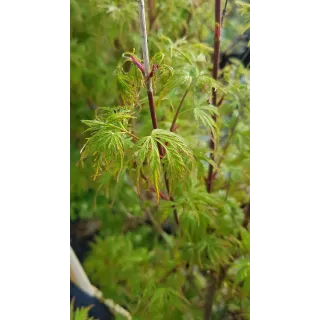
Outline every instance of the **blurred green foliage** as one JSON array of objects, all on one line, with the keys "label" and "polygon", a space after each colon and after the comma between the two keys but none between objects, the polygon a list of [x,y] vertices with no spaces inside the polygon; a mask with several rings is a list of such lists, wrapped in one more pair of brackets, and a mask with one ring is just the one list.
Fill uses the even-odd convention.
[{"label": "blurred green foliage", "polygon": [[[213,319],[249,319],[249,229],[243,208],[249,203],[250,168],[249,163],[250,146],[249,113],[249,69],[236,59],[221,71],[221,78],[218,83],[211,78],[214,13],[214,1],[153,0],[151,12],[146,2],[151,63],[159,66],[153,78],[156,109],[160,131],[152,131],[148,102],[141,72],[132,64],[129,53],[142,60],[137,1],[71,0],[71,219],[98,217],[104,222],[101,234],[96,240],[84,265],[93,283],[109,298],[129,309],[134,319],[202,319],[209,273],[216,283],[213,308]],[[247,3],[229,0],[224,21],[220,50],[228,50],[248,27],[249,12]],[[219,144],[213,161],[217,172],[213,193],[207,194],[204,181],[210,161],[209,137],[212,132]],[[161,191],[165,191],[163,171],[167,172],[175,206],[180,218],[180,227],[176,230],[174,226],[172,202],[159,199]],[[168,132],[176,110],[186,90],[187,94],[177,121],[178,129],[174,134]],[[212,87],[216,89],[223,102],[219,108],[209,105]],[[163,143],[167,155],[160,164],[157,143]],[[158,230],[159,225],[170,225],[170,234]],[[218,115],[217,121],[212,121],[214,113]],[[131,135],[138,135],[138,143]]]}]

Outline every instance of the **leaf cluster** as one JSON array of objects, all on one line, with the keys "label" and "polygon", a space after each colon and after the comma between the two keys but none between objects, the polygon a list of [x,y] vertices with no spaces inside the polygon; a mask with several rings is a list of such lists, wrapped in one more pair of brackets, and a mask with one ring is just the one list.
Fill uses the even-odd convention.
[{"label": "leaf cluster", "polygon": [[[139,28],[136,1],[110,0],[71,0],[71,208],[73,217],[99,217],[103,226],[84,265],[93,283],[109,298],[126,307],[136,320],[159,319],[202,319],[209,273],[213,273],[218,283],[214,300],[213,316],[217,319],[249,318],[250,248],[250,224],[246,225],[246,214],[243,208],[250,200],[250,144],[249,71],[237,59],[220,71],[221,78],[217,81],[211,78],[213,33],[212,23],[213,1],[152,1],[154,22],[151,27],[147,9],[150,64],[156,66],[152,81],[158,129],[152,128],[147,94],[143,75],[130,58],[131,54],[141,63]],[[221,42],[222,51],[228,49],[247,26],[250,5],[229,0]],[[213,165],[216,175],[212,194],[208,194],[204,188],[209,163]],[[210,104],[213,87],[222,103],[219,107]],[[173,213],[175,209],[181,222],[178,228],[174,225]],[[213,136],[217,147],[213,153],[208,143]],[[173,118],[179,112],[174,130],[170,131]]]}]

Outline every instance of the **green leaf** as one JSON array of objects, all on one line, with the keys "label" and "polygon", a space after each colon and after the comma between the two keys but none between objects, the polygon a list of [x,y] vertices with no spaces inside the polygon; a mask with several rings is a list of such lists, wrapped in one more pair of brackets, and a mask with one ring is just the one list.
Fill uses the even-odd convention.
[{"label": "green leaf", "polygon": [[192,168],[192,164],[194,159],[193,155],[191,151],[182,138],[176,134],[169,131],[164,130],[160,129],[156,129],[152,131],[152,137],[162,146],[165,151],[165,154],[163,159],[163,163],[166,174],[169,181],[169,185],[173,187],[180,181],[188,177],[191,172]]},{"label": "green leaf", "polygon": [[129,119],[133,117],[130,110],[123,108],[102,108],[97,115],[97,120],[83,120],[82,122],[89,128],[84,132],[90,132],[91,136],[85,140],[87,141],[80,152],[82,161],[91,155],[94,159],[94,165],[96,169],[95,178],[104,170],[109,170],[111,163],[115,170],[115,174],[119,174],[123,166],[123,162],[125,155],[125,151],[124,146],[129,144],[125,142],[125,138],[130,139],[126,128]]},{"label": "green leaf", "polygon": [[206,105],[204,106],[194,108],[194,115],[195,119],[198,123],[203,125],[208,131],[211,136],[216,140],[217,136],[218,127],[213,118],[214,115],[219,115],[217,107],[211,105]]},{"label": "green leaf", "polygon": [[74,301],[71,302],[70,311],[70,320],[94,320],[94,318],[90,317],[89,317],[88,313],[91,308],[92,307],[80,308],[75,309],[74,306]]},{"label": "green leaf", "polygon": [[162,89],[159,94],[159,100],[162,100],[170,91],[183,85],[190,85],[192,78],[189,73],[189,72],[184,71],[180,71],[178,72],[174,72],[173,74],[164,85]]},{"label": "green leaf", "polygon": [[[136,147],[137,177],[137,188],[139,188],[139,184],[141,180],[141,169],[154,186],[158,200],[159,200],[160,184],[160,178],[164,176],[165,172],[169,183],[170,187],[174,187],[177,182],[181,181],[190,174],[192,168],[193,154],[187,146],[182,138],[172,132],[160,129],[156,129],[152,131],[151,136],[144,137],[137,142]],[[162,160],[160,161],[159,147],[161,147],[165,152]]]},{"label": "green leaf", "polygon": [[214,88],[217,90],[219,90],[225,93],[225,90],[221,84],[216,80],[212,78],[212,76],[204,74],[200,74],[197,79],[197,84],[207,85],[211,91],[212,88]]},{"label": "green leaf", "polygon": [[236,261],[235,262],[229,271],[229,274],[233,276],[234,278],[234,287],[238,286],[241,282],[242,284],[246,294],[249,294],[250,284],[250,265],[249,258],[245,257],[241,257]]},{"label": "green leaf", "polygon": [[239,7],[239,11],[242,16],[243,16],[245,21],[245,25],[241,32],[242,34],[250,28],[250,4],[246,3],[242,1],[236,1],[237,6]]},{"label": "green leaf", "polygon": [[124,102],[124,104],[134,106],[132,105],[138,104],[139,92],[143,84],[143,76],[141,72],[135,67],[131,68],[127,74],[120,65],[114,73],[116,77],[118,90],[121,97]]},{"label": "green leaf", "polygon": [[147,167],[147,176],[151,181],[155,188],[158,202],[159,200],[159,189],[161,170],[160,156],[159,153],[158,146],[155,140],[152,136],[148,136],[139,140],[136,145],[137,173],[137,187],[139,191],[139,186],[141,175],[141,171],[145,163]]}]

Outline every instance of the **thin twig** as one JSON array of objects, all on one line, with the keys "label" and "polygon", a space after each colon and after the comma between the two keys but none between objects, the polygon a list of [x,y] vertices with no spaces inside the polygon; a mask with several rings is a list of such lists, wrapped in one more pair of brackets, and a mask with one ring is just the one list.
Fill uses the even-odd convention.
[{"label": "thin twig", "polygon": [[228,53],[239,45],[241,41],[245,41],[245,39],[244,35],[239,35],[241,36],[236,37],[226,50],[223,52],[227,54]]},{"label": "thin twig", "polygon": [[[173,202],[174,202],[174,198],[170,193],[169,181],[168,179],[166,171],[164,175],[165,176],[165,180],[166,188],[168,193],[169,199]],[[179,218],[177,210],[175,205],[173,203],[172,207],[174,215],[175,222],[178,227],[179,225]]]},{"label": "thin twig", "polygon": [[[182,98],[176,111],[170,128],[170,132],[174,132],[177,128],[176,122],[180,113],[182,105],[186,97],[186,96],[193,84],[193,81],[187,88]],[[166,151],[164,150],[163,156],[165,155]],[[167,146],[167,143],[166,144]]]},{"label": "thin twig", "polygon": [[239,121],[240,115],[239,113],[238,115],[228,137],[227,141],[222,150],[222,154],[217,164],[216,169],[213,174],[212,179],[214,180],[216,177],[218,170],[219,169],[221,164],[225,158],[226,155],[230,144],[232,139],[237,125]]},{"label": "thin twig", "polygon": [[173,131],[178,117],[183,103],[189,91],[192,86],[193,82],[188,86],[188,87],[185,92],[181,100],[177,109],[171,125],[170,130],[172,133]]},{"label": "thin twig", "polygon": [[144,68],[142,64],[132,55],[130,55],[130,57],[132,61],[139,69],[142,73],[144,76]]},{"label": "thin twig", "polygon": [[148,9],[149,25],[149,30],[151,30],[153,26],[155,19],[154,15],[154,11],[153,0],[148,0]]},{"label": "thin twig", "polygon": [[172,244],[169,240],[166,234],[163,230],[161,226],[157,221],[152,214],[151,210],[148,208],[147,210],[146,208],[146,213],[147,217],[151,222],[156,232],[159,233],[159,234],[170,247]]},{"label": "thin twig", "polygon": [[138,137],[124,128],[125,127],[120,127],[110,124],[108,124],[109,126],[119,130],[123,133],[127,134],[134,138],[134,139],[138,141],[139,139],[140,141],[139,137]]},{"label": "thin twig", "polygon": [[[220,45],[221,23],[221,0],[215,0],[215,20],[214,39],[213,68],[213,72],[212,76],[216,81],[218,78],[219,65],[220,51]],[[208,284],[206,297],[205,301],[204,316],[204,320],[212,320],[212,310],[215,288],[215,280],[212,273],[209,278],[207,278]],[[213,166],[214,165],[210,164],[209,169],[207,181],[207,190],[210,194],[212,188]],[[217,92],[215,88],[212,88],[212,104],[217,107]],[[210,146],[213,151],[216,147],[213,138],[210,141]],[[214,153],[212,153],[211,159],[214,160]],[[216,115],[213,116],[214,121],[216,121]]]},{"label": "thin twig", "polygon": [[[156,191],[155,187],[151,184],[150,183],[148,179],[141,170],[140,172],[143,179],[147,184],[149,188],[152,192],[156,192]],[[170,201],[169,197],[167,196],[160,190],[159,193],[161,199],[165,200]]]},{"label": "thin twig", "polygon": [[158,285],[159,283],[163,283],[169,276],[177,272],[177,270],[185,265],[185,262],[182,262],[175,266],[171,269],[162,277],[157,280]]},{"label": "thin twig", "polygon": [[[170,247],[172,244],[168,238],[167,235],[160,224],[157,221],[154,217],[150,209],[148,208],[145,209],[145,214],[147,218],[151,223],[154,229],[163,239]],[[141,194],[140,200],[143,201],[144,201],[143,197]]]},{"label": "thin twig", "polygon": [[184,38],[182,37],[186,36],[188,29],[192,16],[192,12],[190,11],[188,15],[187,21],[186,22],[183,27],[183,29],[180,35],[180,38]]},{"label": "thin twig", "polygon": [[215,288],[215,281],[213,273],[210,270],[210,273],[207,279],[208,284],[207,287],[206,299],[204,307],[204,320],[212,320],[212,309],[214,296]]},{"label": "thin twig", "polygon": [[120,131],[129,135],[134,138],[134,139],[138,141],[139,139],[137,136],[126,130],[124,130]]},{"label": "thin twig", "polygon": [[[189,86],[187,88],[182,98],[176,111],[170,128],[170,132],[174,132],[177,128],[176,122],[180,113],[182,105],[186,97],[186,96],[190,90],[192,86],[195,81],[193,82],[191,82]],[[164,149],[164,153],[165,155],[165,151]],[[167,146],[167,143],[166,144]]]},{"label": "thin twig", "polygon": [[225,3],[224,8],[222,12],[221,25],[222,28],[223,24],[223,23],[225,15],[226,15],[227,9],[228,0],[226,0]]},{"label": "thin twig", "polygon": [[[214,39],[213,68],[213,73],[212,75],[215,80],[219,79],[218,78],[219,65],[220,53],[220,44],[221,22],[221,0],[216,0],[215,3],[215,24]],[[212,164],[210,164],[209,167],[208,177],[206,182],[207,186],[207,190],[210,194],[212,188],[213,174],[214,173]],[[215,88],[213,88],[212,91],[212,104],[217,107],[217,92]],[[213,138],[210,141],[210,146],[212,150],[215,150],[216,148]],[[216,121],[216,115],[213,116],[214,121]],[[212,153],[211,159],[214,160],[214,156]]]}]

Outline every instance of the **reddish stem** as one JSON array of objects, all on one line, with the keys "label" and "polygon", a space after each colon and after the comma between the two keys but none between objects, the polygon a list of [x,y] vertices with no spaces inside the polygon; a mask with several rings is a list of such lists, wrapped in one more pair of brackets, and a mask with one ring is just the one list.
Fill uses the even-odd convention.
[{"label": "reddish stem", "polygon": [[149,28],[151,31],[155,18],[153,12],[153,2],[152,0],[148,0],[148,8],[149,24]]},{"label": "reddish stem", "polygon": [[217,105],[217,107],[221,106],[222,102],[223,104],[224,98],[224,94],[219,101]]},{"label": "reddish stem", "polygon": [[[168,177],[167,179],[167,175],[165,172],[165,182],[169,197],[172,202],[174,201],[174,199],[172,195],[170,195],[169,182]],[[178,227],[179,225],[179,218],[177,210],[174,204],[172,207],[173,209],[175,222]]]},{"label": "reddish stem", "polygon": [[[168,201],[172,200],[171,199],[161,191],[159,191],[159,195],[161,199]],[[151,186],[150,189],[152,192],[156,192],[156,190],[154,186]]]},{"label": "reddish stem", "polygon": [[170,130],[172,133],[176,128],[176,122],[178,117],[183,103],[185,99],[187,94],[189,91],[191,87],[191,83],[186,90],[179,104],[178,109],[177,109],[173,120],[171,125]]},{"label": "reddish stem", "polygon": [[[177,109],[173,120],[170,128],[170,132],[173,132],[177,130],[178,126],[176,123],[177,120],[183,103],[185,99],[187,94],[189,91],[191,87],[191,83],[188,88],[186,90],[179,104],[178,109]],[[163,149],[163,155],[159,157],[162,159],[165,154],[165,149]],[[166,147],[168,144],[169,143],[165,143]]]},{"label": "reddish stem", "polygon": [[[157,129],[158,127],[157,119],[155,109],[153,93],[152,91],[148,91],[147,93],[148,97],[150,112],[151,117],[152,121],[153,129]],[[159,148],[160,155],[162,155],[161,148]]]},{"label": "reddish stem", "polygon": [[[142,177],[145,181],[149,187],[149,188],[152,192],[156,193],[156,190],[154,186],[150,184],[147,178],[143,173],[142,171],[140,172]],[[170,201],[169,197],[166,195],[165,194],[165,193],[160,190],[159,193],[160,198],[167,201]]]},{"label": "reddish stem", "polygon": [[148,77],[148,79],[153,77],[155,72],[156,72],[157,69],[158,71],[158,65],[152,65],[152,69]]},{"label": "reddish stem", "polygon": [[145,73],[144,70],[144,68],[142,64],[132,55],[130,55],[130,57],[132,61],[140,70],[143,74]]},{"label": "reddish stem", "polygon": [[[215,21],[214,38],[214,42],[213,65],[213,71],[212,75],[215,80],[219,79],[218,78],[219,65],[220,51],[220,45],[221,23],[221,0],[216,0],[215,3]],[[210,163],[209,168],[208,177],[206,182],[207,186],[207,191],[210,193],[212,189],[213,173],[213,167]],[[212,104],[217,107],[217,92],[215,88],[213,88],[212,91]],[[214,150],[216,146],[213,140],[214,139],[211,139],[210,144],[211,149]],[[213,116],[214,121],[216,121],[216,115]],[[214,160],[214,157],[212,153],[211,159]]]},{"label": "reddish stem", "polygon": [[[153,129],[157,129],[158,127],[157,119],[155,109],[154,99],[153,92],[152,90],[149,90],[151,81],[150,77],[146,77],[147,87],[147,91],[149,104],[151,119],[152,119]],[[170,193],[169,181],[167,177],[166,172],[164,176],[165,179],[165,183],[169,199],[173,202],[174,200],[173,196]],[[172,207],[176,224],[179,225],[179,219],[177,210],[174,204]],[[163,147],[158,143],[159,154],[161,159],[165,156],[165,151]]]}]

